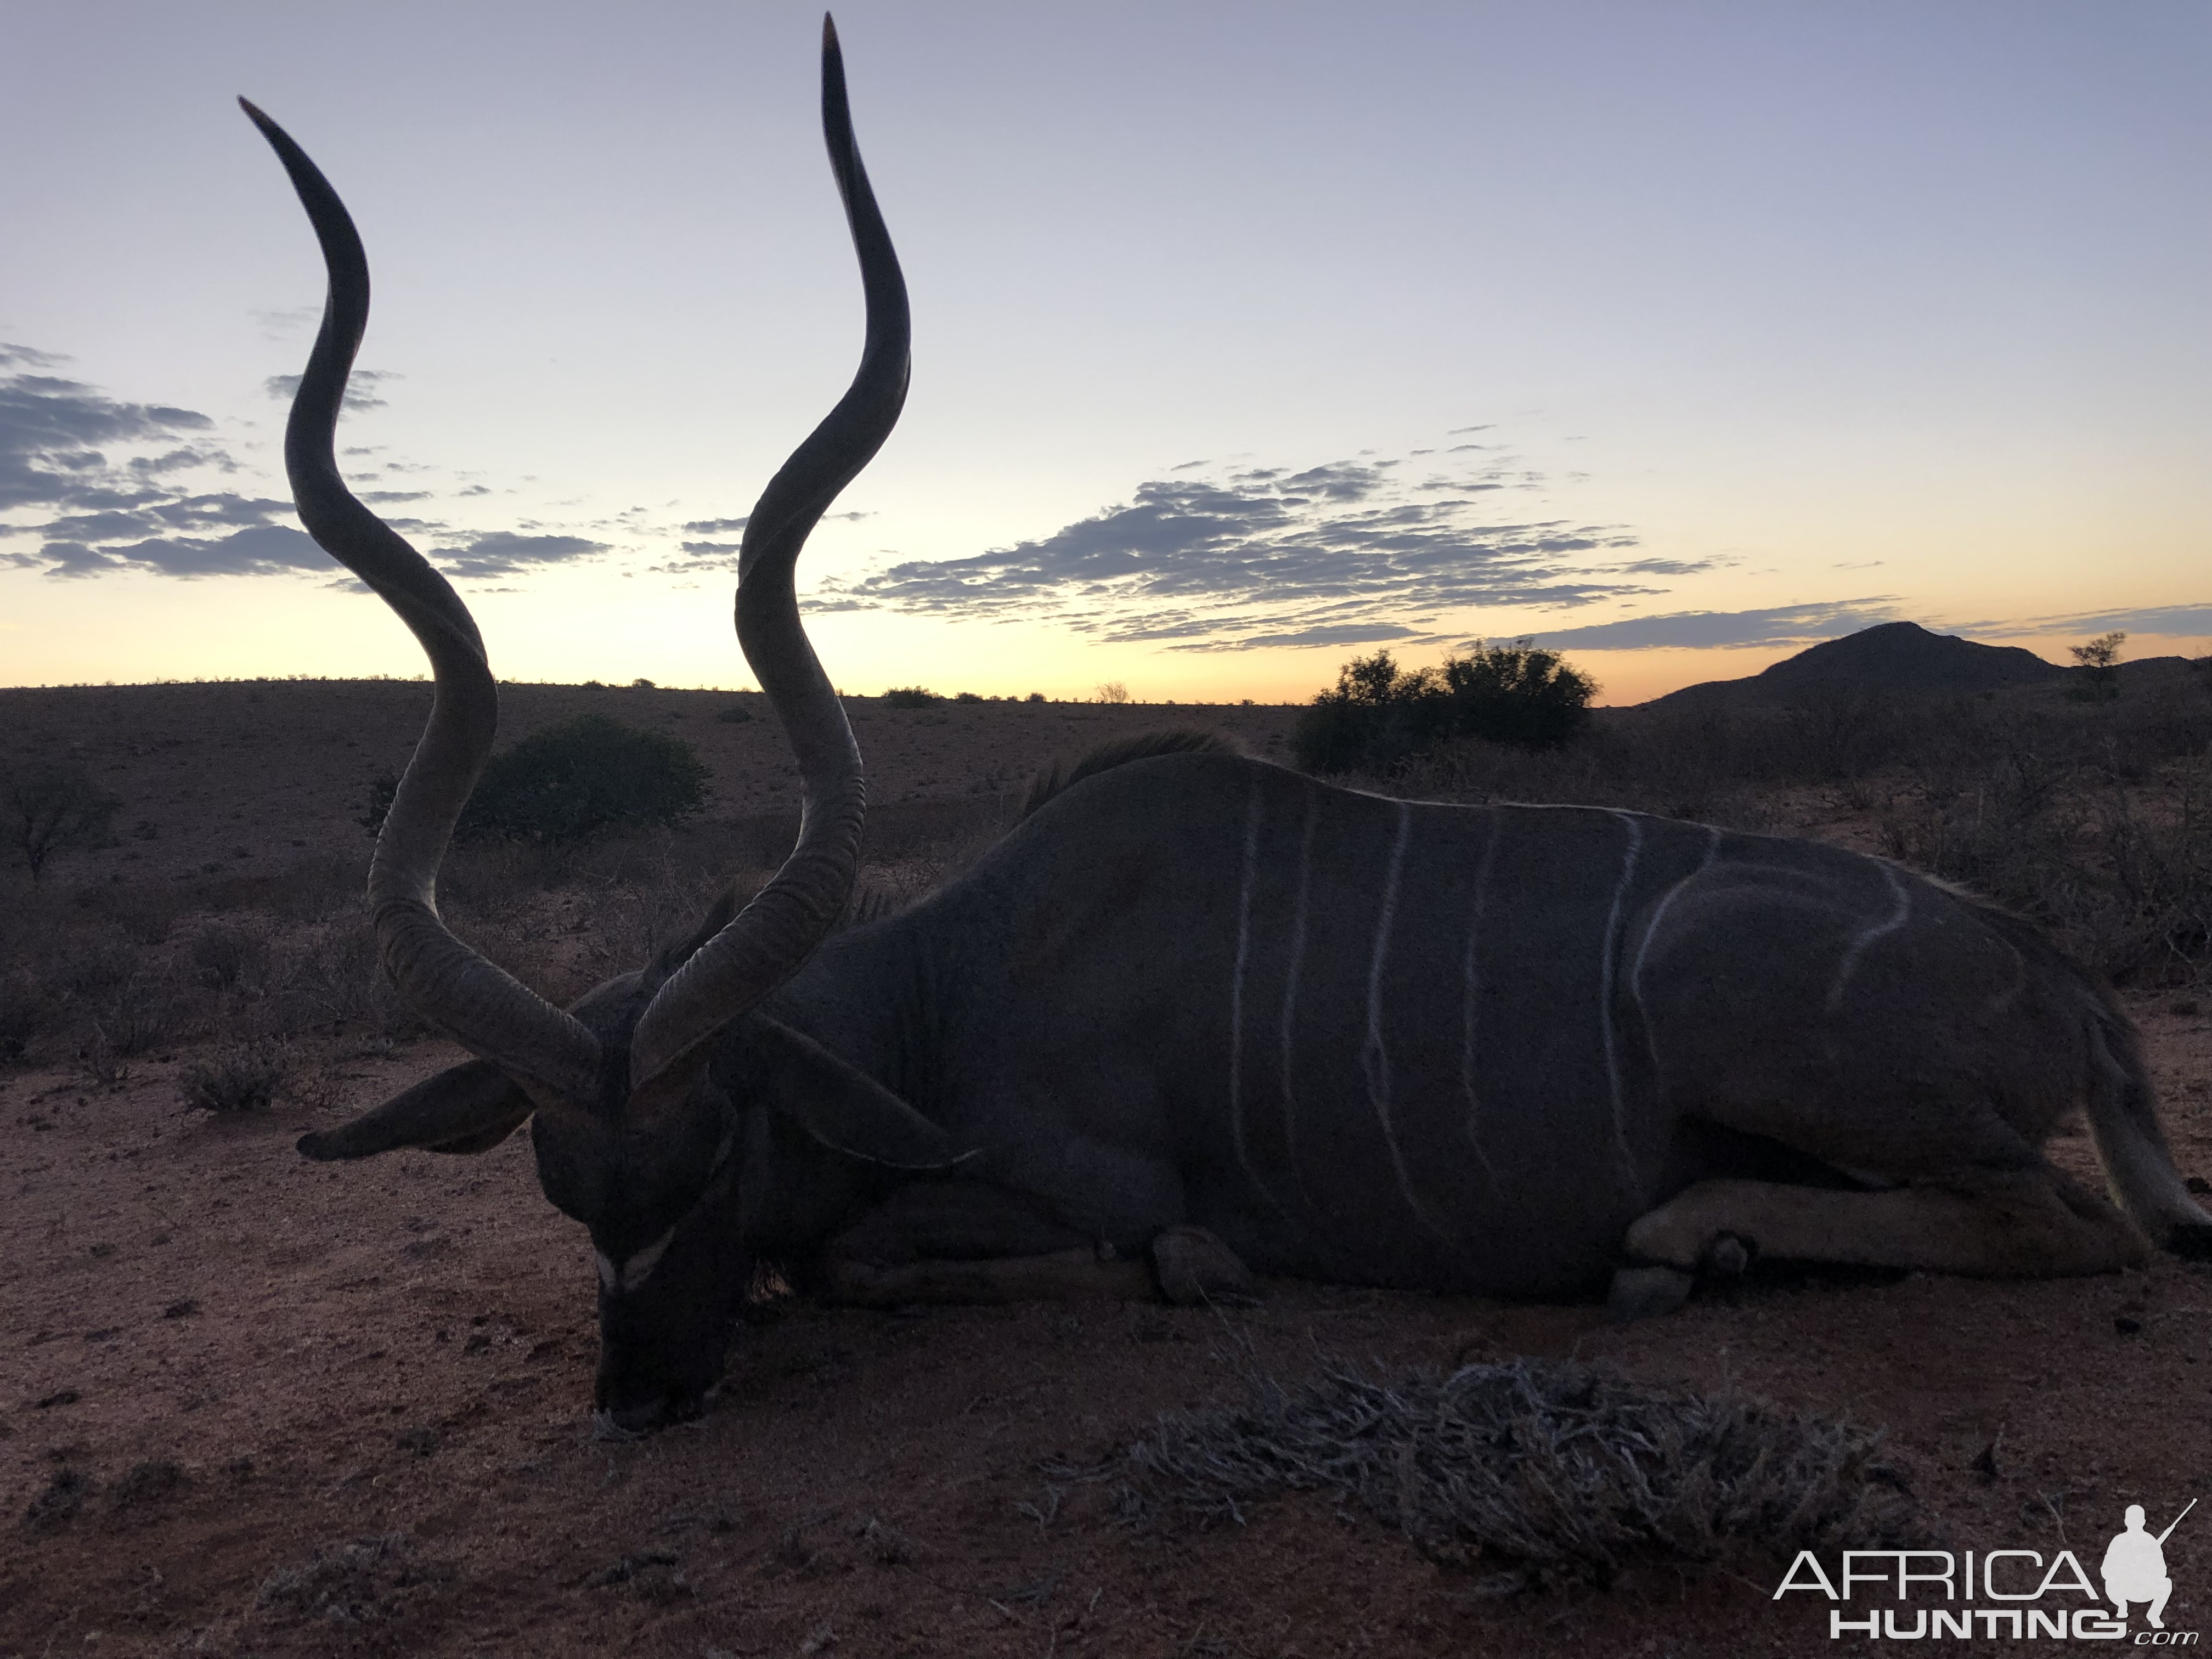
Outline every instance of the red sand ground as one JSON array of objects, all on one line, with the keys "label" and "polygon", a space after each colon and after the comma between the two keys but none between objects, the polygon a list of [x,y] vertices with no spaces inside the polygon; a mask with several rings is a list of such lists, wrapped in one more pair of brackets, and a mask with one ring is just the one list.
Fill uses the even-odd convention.
[{"label": "red sand ground", "polygon": [[[594,1349],[592,1273],[583,1235],[542,1200],[521,1138],[476,1160],[403,1153],[368,1166],[315,1168],[290,1150],[297,1130],[361,1107],[453,1057],[428,1042],[400,1057],[333,1060],[331,1108],[217,1121],[177,1106],[172,1066],[144,1062],[112,1093],[64,1075],[19,1073],[0,1086],[6,1334],[0,1337],[0,1469],[12,1546],[0,1571],[0,1654],[1172,1654],[1762,1653],[1829,1651],[1824,1601],[1769,1600],[1767,1583],[1648,1570],[1610,1591],[1489,1600],[1374,1522],[1309,1496],[1259,1504],[1243,1526],[1121,1525],[1101,1486],[1051,1480],[1043,1463],[1103,1456],[1160,1411],[1237,1396],[1223,1352],[1240,1336],[1281,1376],[1304,1375],[1316,1349],[1390,1370],[1525,1352],[1610,1360],[1643,1381],[1733,1387],[1882,1429],[1938,1529],[1959,1547],[2100,1549],[2130,1501],[2164,1516],[2212,1487],[2206,1404],[2212,1269],[2161,1257],[2145,1272],[2058,1283],[1988,1284],[1938,1278],[1752,1290],[1640,1327],[1607,1328],[1594,1310],[1275,1285],[1260,1309],[1223,1314],[1109,1303],[890,1316],[783,1304],[742,1338],[727,1390],[705,1423],[635,1444],[595,1441],[586,1416]],[[2212,1171],[2212,1022],[2142,1002],[2184,1170]],[[2176,1630],[2212,1620],[2212,1530],[2184,1525],[2167,1546]],[[2061,1161],[2086,1172],[2086,1140],[2057,1141]],[[1972,1468],[1994,1441],[1995,1480]]]}]

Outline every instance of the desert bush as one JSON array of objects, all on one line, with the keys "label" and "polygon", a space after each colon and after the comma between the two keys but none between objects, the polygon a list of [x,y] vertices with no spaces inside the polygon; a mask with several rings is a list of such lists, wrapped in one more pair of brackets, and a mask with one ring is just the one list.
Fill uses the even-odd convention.
[{"label": "desert bush", "polygon": [[[508,840],[556,846],[574,845],[605,833],[647,826],[675,826],[696,816],[705,805],[709,772],[691,746],[682,739],[623,725],[600,714],[584,714],[522,740],[489,760],[456,827],[457,841]],[[374,780],[360,823],[373,835],[380,834],[397,793],[398,778],[388,774]],[[748,720],[751,716],[733,704],[717,718]]]},{"label": "desert bush", "polygon": [[396,794],[399,780],[397,773],[385,772],[372,781],[362,817],[355,820],[373,836],[379,836]]},{"label": "desert bush", "polygon": [[748,723],[754,718],[750,711],[741,703],[731,702],[718,708],[714,719],[720,723]]},{"label": "desert bush", "polygon": [[1961,884],[2046,926],[2070,954],[2117,981],[2153,974],[2160,978],[2200,979],[2212,962],[2212,768],[2200,763],[2176,767],[2165,789],[2137,789],[2113,772],[1992,740],[1984,757],[1923,765],[1913,788],[1892,803],[1881,824],[1886,851],[1905,861]]},{"label": "desert bush", "polygon": [[279,1040],[264,1038],[224,1045],[208,1059],[190,1062],[179,1075],[179,1093],[186,1108],[221,1114],[266,1110],[289,1083],[295,1069],[295,1058],[289,1045]]},{"label": "desert bush", "polygon": [[86,1042],[78,1048],[76,1058],[82,1072],[93,1086],[104,1089],[118,1089],[131,1075],[127,1059],[120,1055],[96,1021],[91,1027]]},{"label": "desert bush", "polygon": [[119,799],[100,790],[82,765],[73,762],[36,762],[0,771],[0,824],[10,846],[25,861],[34,883],[42,879],[46,865],[56,854],[74,848],[95,848],[109,844],[112,822],[122,805]]},{"label": "desert bush", "polygon": [[1301,714],[1292,735],[1293,753],[1303,769],[1322,773],[1386,772],[1411,757],[1453,740],[1470,738],[1529,749],[1553,748],[1567,743],[1586,729],[1596,684],[1557,656],[1523,641],[1480,647],[1466,657],[1449,657],[1438,669],[1402,670],[1385,650],[1346,664],[1334,689],[1319,694]]},{"label": "desert bush", "polygon": [[622,725],[602,715],[585,714],[522,740],[489,761],[460,820],[457,833],[464,839],[507,839],[555,845],[575,844],[614,830],[679,823],[702,811],[706,796],[708,771],[690,746],[681,739]]},{"label": "desert bush", "polygon": [[921,685],[886,689],[881,699],[888,707],[905,709],[923,708],[943,700],[939,695]]},{"label": "desert bush", "polygon": [[258,1012],[263,1027],[274,1036],[298,1036],[319,1026],[349,1026],[389,1042],[420,1036],[428,1028],[400,997],[384,969],[366,915],[327,926],[307,937],[285,940],[270,972],[271,994],[268,1004]]},{"label": "desert bush", "polygon": [[2076,695],[2088,701],[2108,701],[2118,696],[2120,651],[2128,635],[2123,631],[2107,633],[2081,645],[2069,647],[2069,652],[2080,669],[2084,685]]},{"label": "desert bush", "polygon": [[1341,1362],[1293,1388],[1245,1358],[1243,1404],[1165,1414],[1104,1474],[1130,1480],[1139,1504],[1163,1499],[1199,1516],[1242,1519],[1243,1505],[1283,1490],[1316,1490],[1354,1499],[1439,1563],[1504,1569],[1491,1590],[1609,1581],[1639,1558],[1683,1566],[1729,1566],[1790,1559],[1796,1550],[1894,1547],[1915,1542],[1920,1530],[1903,1480],[1883,1462],[1880,1437],[1840,1423],[1735,1396],[1641,1388],[1608,1370],[1572,1363],[1523,1359],[1382,1383]]},{"label": "desert bush", "polygon": [[188,956],[203,984],[217,990],[232,990],[258,981],[269,964],[270,951],[269,941],[259,931],[219,921],[202,929],[192,939]]},{"label": "desert bush", "polygon": [[24,966],[15,966],[0,975],[0,1064],[16,1064],[27,1059],[33,1042],[55,1027],[58,1011],[55,1000],[38,975]]},{"label": "desert bush", "polygon": [[149,972],[131,975],[102,998],[91,1020],[98,1042],[114,1054],[128,1058],[145,1054],[170,1042],[185,1023],[184,1011],[173,989],[158,973]]},{"label": "desert bush", "polygon": [[1552,652],[1534,648],[1528,640],[1503,644],[1479,644],[1467,657],[1447,657],[1440,670],[1444,696],[1443,717],[1447,732],[1528,748],[1553,747],[1570,741],[1587,728],[1590,701],[1600,690],[1595,681]]}]

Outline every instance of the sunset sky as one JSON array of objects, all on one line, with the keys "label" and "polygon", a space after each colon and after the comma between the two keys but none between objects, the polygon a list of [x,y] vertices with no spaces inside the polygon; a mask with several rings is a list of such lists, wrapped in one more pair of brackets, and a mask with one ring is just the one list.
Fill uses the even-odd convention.
[{"label": "sunset sky", "polygon": [[[915,387],[900,430],[820,530],[800,567],[811,633],[836,684],[1071,696],[1118,680],[1139,700],[1301,700],[1377,645],[1419,664],[1486,637],[1558,645],[1622,702],[1755,670],[1818,641],[1895,617],[2045,653],[2122,628],[2132,656],[2212,649],[2212,12],[2198,0],[1220,4],[858,0],[838,7],[860,140],[907,272],[915,317]],[[458,581],[504,678],[750,684],[727,621],[738,521],[769,476],[842,391],[858,356],[860,289],[817,131],[817,6],[792,3],[28,3],[9,9],[0,201],[0,684],[420,672],[412,641],[296,529],[278,460],[284,377],[302,366],[323,289],[313,238],[276,162],[232,101],[245,93],[292,131],[348,200],[368,246],[377,294],[344,458],[356,487]]]}]

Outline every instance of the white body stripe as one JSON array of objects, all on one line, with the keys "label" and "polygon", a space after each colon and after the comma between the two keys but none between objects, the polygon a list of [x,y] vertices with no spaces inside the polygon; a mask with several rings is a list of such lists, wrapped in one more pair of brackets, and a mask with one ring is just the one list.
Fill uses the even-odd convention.
[{"label": "white body stripe", "polygon": [[1880,865],[1896,902],[1890,916],[1863,930],[1845,950],[1838,966],[1837,975],[1824,1002],[1824,1012],[1832,1017],[1839,1009],[1850,981],[1866,951],[1875,943],[1904,927],[1911,912],[1911,887],[1893,866],[1885,862]]},{"label": "white body stripe", "polygon": [[1261,775],[1255,771],[1251,778],[1246,808],[1235,957],[1231,974],[1228,1080],[1230,1122],[1237,1160],[1255,1191],[1273,1202],[1250,1160],[1243,1108],[1243,1002],[1250,939],[1251,912],[1257,862]]},{"label": "white body stripe", "polygon": [[1462,1045],[1461,1060],[1461,1089],[1467,1108],[1463,1135],[1494,1194],[1499,1190],[1497,1177],[1482,1139],[1481,1100],[1475,1085],[1479,993],[1478,952],[1481,939],[1481,921],[1503,820],[1502,813],[1490,812],[1490,832],[1477,872],[1467,926],[1462,964]]},{"label": "white body stripe", "polygon": [[[1629,972],[1628,985],[1629,994],[1641,1018],[1644,1015],[1641,979],[1650,945],[1673,903],[1682,890],[1711,868],[1723,839],[1723,831],[1711,826],[1705,826],[1708,837],[1706,849],[1695,870],[1671,885],[1659,900],[1640,939]],[[1655,1030],[1647,1016],[1643,1018],[1647,1049],[1656,1076],[1662,1073]]]},{"label": "white body stripe", "polygon": [[1408,803],[1397,802],[1397,828],[1393,839],[1368,974],[1366,1037],[1363,1055],[1370,1102],[1401,1193],[1420,1225],[1449,1246],[1455,1243],[1451,1235],[1439,1226],[1415,1194],[1391,1116],[1391,1081],[1389,1053],[1382,1026],[1382,981],[1396,913],[1404,860],[1410,837],[1412,811]]},{"label": "white body stripe", "polygon": [[1280,1019],[1280,1092],[1283,1108],[1285,1158],[1297,1181],[1295,1098],[1292,1085],[1296,1000],[1307,945],[1311,871],[1316,823],[1315,806],[1316,789],[1310,786],[1305,792],[1305,813],[1302,830],[1296,897],[1292,921],[1292,939]]}]

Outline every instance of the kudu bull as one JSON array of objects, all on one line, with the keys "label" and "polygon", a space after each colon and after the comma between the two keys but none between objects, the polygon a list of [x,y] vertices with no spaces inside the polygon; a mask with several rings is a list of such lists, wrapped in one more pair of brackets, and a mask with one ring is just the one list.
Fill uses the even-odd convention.
[{"label": "kudu bull", "polygon": [[[529,1121],[544,1194],[590,1231],[601,1272],[599,1407],[625,1430],[693,1415],[714,1384],[756,1265],[777,1263],[803,1285],[861,1300],[1018,1292],[1073,1274],[1188,1298],[1234,1287],[1242,1270],[1370,1285],[1522,1296],[1579,1293],[1607,1284],[1623,1314],[1672,1307],[1700,1271],[1736,1271],[1749,1254],[2002,1276],[2094,1273],[2212,1237],[2166,1151],[2135,1035],[2110,999],[2026,924],[1892,864],[1829,847],[1596,809],[1418,805],[1340,788],[1188,740],[1125,746],[1046,782],[1024,819],[968,872],[903,915],[842,930],[863,827],[862,767],[843,712],[800,627],[793,565],[809,531],[891,431],[908,381],[908,319],[902,276],[853,140],[835,32],[824,33],[823,121],[866,285],[866,345],[851,390],[769,483],[744,532],[736,633],[800,763],[805,811],[788,861],[740,915],[720,906],[691,940],[559,1010],[453,937],[434,904],[439,862],[495,737],[495,690],[476,626],[447,580],[347,491],[333,459],[334,424],[368,309],[365,256],[341,202],[295,143],[249,105],[305,204],[330,270],[329,305],[287,429],[286,461],[302,522],[408,623],[435,668],[433,712],[378,840],[368,888],[383,963],[411,1003],[476,1056],[300,1147],[313,1159],[354,1159],[402,1147],[482,1152]],[[2057,1175],[2039,1144],[2079,1104],[2124,1212]]]}]

